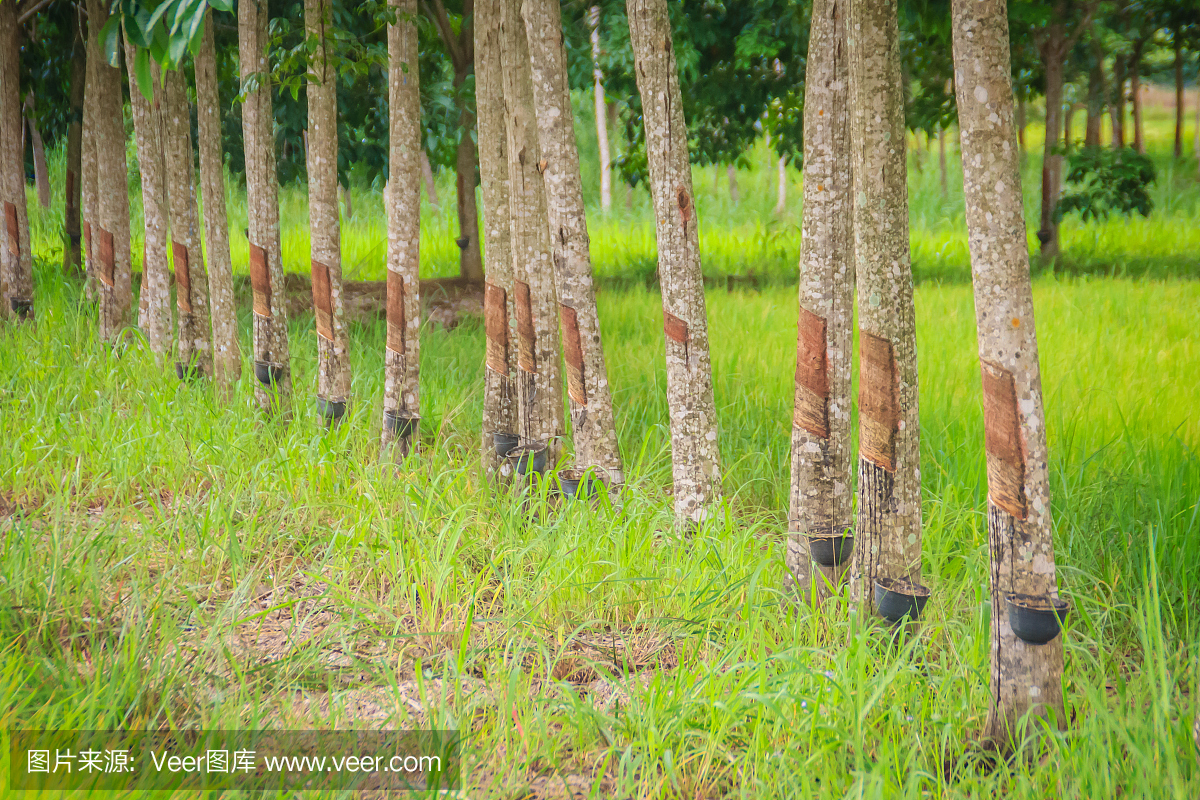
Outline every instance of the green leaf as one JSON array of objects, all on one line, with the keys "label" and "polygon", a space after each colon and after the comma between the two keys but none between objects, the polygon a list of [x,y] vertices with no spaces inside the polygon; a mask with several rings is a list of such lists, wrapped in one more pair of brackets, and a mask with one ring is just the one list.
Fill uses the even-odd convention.
[{"label": "green leaf", "polygon": [[118,67],[120,54],[120,16],[115,15],[110,17],[101,30],[99,36],[102,43],[106,61],[111,67]]},{"label": "green leaf", "polygon": [[139,91],[148,102],[153,103],[153,81],[151,69],[150,54],[146,48],[138,48],[134,60],[133,69]]}]

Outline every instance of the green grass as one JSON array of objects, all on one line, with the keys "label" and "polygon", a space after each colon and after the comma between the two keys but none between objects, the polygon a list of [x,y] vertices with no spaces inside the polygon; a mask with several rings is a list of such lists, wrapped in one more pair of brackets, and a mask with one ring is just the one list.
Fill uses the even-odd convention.
[{"label": "green grass", "polygon": [[[895,643],[836,603],[817,613],[780,603],[796,303],[784,272],[795,268],[794,218],[772,223],[768,170],[740,174],[745,201],[735,210],[700,169],[704,258],[712,270],[775,276],[762,290],[708,293],[726,511],[691,541],[672,535],[660,300],[641,272],[654,244],[645,199],[591,226],[599,273],[615,277],[598,296],[628,486],[620,501],[553,509],[540,489],[532,494],[538,519],[526,522],[520,496],[485,484],[476,466],[484,340],[479,322],[422,330],[422,451],[395,474],[377,464],[384,331],[377,325],[351,325],[355,401],[345,426],[326,434],[314,418],[315,344],[310,315],[292,321],[296,403],[291,426],[268,422],[255,411],[250,373],[223,405],[206,386],[182,386],[137,342],[118,354],[97,343],[95,313],[56,268],[48,220],[38,215],[37,325],[0,328],[0,728],[446,726],[467,734],[470,796],[514,797],[567,777],[598,797],[1198,797],[1200,789],[1189,727],[1200,697],[1200,427],[1194,390],[1200,362],[1200,283],[1185,245],[1196,234],[1197,194],[1181,173],[1158,191],[1162,212],[1134,225],[1119,221],[1064,232],[1068,260],[1086,238],[1099,242],[1092,267],[1039,274],[1034,289],[1045,390],[1059,585],[1076,606],[1065,636],[1068,730],[1041,736],[1032,758],[988,767],[970,746],[987,710],[988,619],[984,457],[972,304],[957,194],[940,207],[935,170],[913,175],[913,250],[923,279],[916,291],[920,353],[925,575],[935,594],[919,634]],[[361,186],[343,250],[360,277],[378,277],[372,249],[383,234],[370,189]],[[426,273],[453,274],[453,219],[424,209]],[[297,268],[305,260],[303,194],[284,191],[286,258]],[[243,346],[249,349],[249,309],[242,309]],[[1091,275],[1104,260],[1122,277]]]}]

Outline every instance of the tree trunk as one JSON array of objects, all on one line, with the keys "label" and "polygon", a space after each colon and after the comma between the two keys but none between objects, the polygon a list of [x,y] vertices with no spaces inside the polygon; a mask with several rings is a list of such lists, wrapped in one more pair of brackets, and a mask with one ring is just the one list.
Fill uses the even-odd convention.
[{"label": "tree trunk", "polygon": [[[131,286],[130,220],[121,68],[110,66],[101,56],[96,59],[96,183],[97,223],[93,229],[93,246],[97,256],[97,274],[100,299],[100,339],[111,344],[128,323],[132,299]],[[108,20],[107,6],[100,0],[88,0],[90,25],[99,31]],[[97,41],[96,52],[100,54],[100,45]]]},{"label": "tree trunk", "polygon": [[477,162],[477,150],[475,142],[469,133],[475,126],[475,118],[464,105],[460,112],[460,127],[464,132],[456,151],[456,196],[460,238],[456,241],[460,249],[460,277],[477,284],[483,281],[483,269],[479,241],[479,224],[475,185]]},{"label": "tree trunk", "polygon": [[941,192],[943,199],[948,197],[947,155],[946,152],[946,138],[944,128],[938,128],[938,135],[939,167],[939,179]]},{"label": "tree trunk", "polygon": [[777,160],[777,194],[775,212],[777,214],[782,214],[786,211],[787,199],[787,163],[786,156],[779,156]]},{"label": "tree trunk", "polygon": [[[80,207],[82,219],[81,226],[85,259],[85,296],[92,300],[98,299],[99,291],[97,266],[94,249],[94,233],[99,225],[97,184],[98,186],[97,112],[100,102],[98,74],[100,61],[98,39],[99,27],[90,19],[84,32],[86,57],[85,70],[85,87],[82,122],[80,168]],[[89,14],[92,8],[91,0],[85,0]]]},{"label": "tree trunk", "polygon": [[426,191],[427,197],[431,205],[440,209],[440,201],[437,190],[431,165],[426,152],[423,149],[420,154],[420,180]]},{"label": "tree trunk", "polygon": [[1182,41],[1182,30],[1178,27],[1173,30],[1174,48],[1175,112],[1175,131],[1173,157],[1180,160],[1183,156],[1183,134],[1185,115],[1185,100],[1183,71],[1184,67]]},{"label": "tree trunk", "polygon": [[35,176],[35,186],[39,204],[44,209],[49,208],[51,203],[51,191],[44,141],[36,124],[35,117],[35,96],[32,90],[26,94],[24,105],[25,121],[30,137]]},{"label": "tree trunk", "polygon": [[1193,145],[1194,156],[1197,161],[1197,168],[1198,170],[1197,177],[1200,181],[1200,79],[1197,82],[1197,91]]},{"label": "tree trunk", "polygon": [[1070,152],[1073,144],[1072,133],[1072,124],[1075,108],[1073,103],[1067,103],[1064,110],[1063,120],[1064,128],[1064,135],[1063,142],[1065,151]]},{"label": "tree trunk", "polygon": [[627,12],[635,61],[638,90],[642,99],[651,193],[655,210],[659,276],[663,299],[668,403],[670,418],[675,512],[679,520],[699,524],[708,514],[710,505],[719,500],[721,483],[717,425],[709,351],[708,327],[698,240],[697,218],[679,79],[666,0],[627,0]]},{"label": "tree trunk", "polygon": [[1114,56],[1113,74],[1114,88],[1112,109],[1110,114],[1112,121],[1112,146],[1117,149],[1124,148],[1126,143],[1125,128],[1126,91],[1125,87],[1126,75],[1126,64],[1124,54],[1118,54]]},{"label": "tree trunk", "polygon": [[1012,742],[1020,716],[1033,708],[1038,715],[1052,715],[1060,728],[1065,722],[1062,694],[1062,637],[1043,645],[1028,645],[1016,638],[1008,622],[1005,599],[1012,593],[1057,598],[1047,460],[1045,425],[1018,160],[1015,156],[1008,28],[1005,0],[954,0],[952,14],[957,91],[966,201],[984,401],[989,495],[988,508],[989,551],[991,555],[991,676],[992,706],[986,734],[996,742]]},{"label": "tree trunk", "polygon": [[1136,47],[1129,65],[1131,93],[1133,112],[1134,136],[1134,146],[1137,153],[1145,155],[1145,149],[1143,115],[1143,109],[1140,74],[1141,47]]},{"label": "tree trunk", "polygon": [[86,37],[83,28],[82,15],[77,12],[72,14],[72,45],[69,125],[67,135],[66,169],[64,191],[64,228],[63,269],[65,274],[78,275],[81,267],[81,231],[80,208],[82,138],[82,123],[87,71]]},{"label": "tree trunk", "polygon": [[597,467],[601,477],[613,485],[624,483],[595,296],[579,160],[567,68],[567,59],[558,0],[525,0],[522,8],[529,45],[540,158],[537,166],[543,177],[553,254],[554,275],[560,307],[559,312],[576,468]]},{"label": "tree trunk", "polygon": [[0,280],[0,315],[7,317],[14,314],[18,319],[33,319],[32,259],[25,185],[24,155],[20,142],[24,122],[21,109],[19,77],[19,49],[21,34],[16,18],[16,3],[0,3],[0,202]]},{"label": "tree trunk", "polygon": [[250,76],[269,74],[268,45],[268,5],[266,0],[240,0],[238,9],[240,78],[246,91],[242,112],[247,194],[249,261],[253,299],[253,346],[256,374],[260,376],[256,390],[256,398],[263,412],[278,412],[285,418],[291,405],[291,383],[289,343],[281,252],[273,113],[270,83]]},{"label": "tree trunk", "polygon": [[475,7],[474,47],[477,115],[481,184],[484,207],[484,241],[486,261],[484,308],[486,341],[485,386],[482,432],[482,460],[485,472],[507,474],[513,469],[496,454],[493,439],[495,433],[516,435],[517,425],[514,350],[511,346],[513,310],[513,273],[510,230],[507,135],[501,54],[503,38],[501,26],[503,0],[480,0]]},{"label": "tree trunk", "polygon": [[1046,261],[1058,255],[1058,224],[1055,218],[1055,211],[1060,193],[1062,156],[1055,151],[1062,140],[1063,128],[1062,120],[1064,52],[1065,35],[1061,19],[1063,14],[1060,3],[1055,6],[1055,21],[1047,27],[1047,41],[1042,50],[1042,55],[1045,77],[1046,118],[1043,159],[1040,227],[1037,235],[1041,246],[1040,255]]},{"label": "tree trunk", "polygon": [[[421,118],[418,59],[417,0],[394,0],[391,4],[397,14],[397,23],[388,26],[389,174],[385,197],[388,224],[387,279],[387,332],[385,354],[384,414],[381,447],[385,454],[393,443],[397,429],[388,419],[403,420],[406,414],[419,416],[419,336],[421,316],[419,285],[420,192]],[[406,455],[416,442],[415,431],[409,431],[392,449],[395,458]]]},{"label": "tree trunk", "polygon": [[728,178],[730,198],[734,207],[737,207],[740,201],[740,195],[737,180],[736,166],[729,163],[726,167],[726,173]]},{"label": "tree trunk", "polygon": [[1106,104],[1105,100],[1106,94],[1104,66],[1105,53],[1093,25],[1090,39],[1091,61],[1089,76],[1087,103],[1087,119],[1085,135],[1085,147],[1099,147],[1101,143],[1103,117]]},{"label": "tree trunk", "polygon": [[608,136],[607,113],[607,105],[603,83],[603,73],[600,67],[601,50],[600,45],[599,27],[601,11],[599,5],[589,8],[588,20],[591,31],[591,48],[593,65],[594,106],[601,176],[600,176],[601,209],[606,212],[610,210],[612,202],[611,189],[611,162]]},{"label": "tree trunk", "polygon": [[502,37],[503,91],[506,114],[510,220],[517,341],[517,385],[518,433],[522,443],[546,443],[548,464],[557,462],[564,427],[557,295],[534,105],[529,50],[520,11],[520,0],[503,0],[501,24]]},{"label": "tree trunk", "polygon": [[[159,65],[151,62],[154,102],[146,100],[139,89],[134,74],[128,76],[142,192],[144,249],[139,304],[139,326],[146,336],[149,346],[161,365],[171,346],[172,313],[170,307],[170,282],[168,276],[168,214],[163,120],[161,110],[162,90]],[[125,41],[126,63],[133,63],[135,55],[134,46]]]},{"label": "tree trunk", "polygon": [[1023,156],[1027,151],[1026,140],[1027,115],[1025,93],[1017,94],[1017,108],[1016,112],[1017,118],[1019,150]]},{"label": "tree trunk", "polygon": [[310,72],[313,76],[307,86],[308,110],[308,172],[312,286],[318,338],[318,405],[328,423],[335,426],[344,411],[350,395],[351,375],[343,307],[340,247],[340,224],[337,193],[337,165],[338,161],[336,71],[328,62],[325,30],[332,26],[332,0],[304,0],[306,33],[315,46],[310,52]]},{"label": "tree trunk", "polygon": [[200,48],[194,57],[201,192],[203,212],[212,326],[214,376],[218,390],[228,396],[241,373],[241,361],[228,234],[228,222],[224,192],[223,155],[221,132],[221,112],[217,76],[212,13],[211,8],[206,15]]},{"label": "tree trunk", "polygon": [[178,316],[177,359],[188,376],[194,368],[207,377],[213,374],[211,327],[209,311],[208,283],[197,212],[194,160],[190,126],[190,110],[184,74],[179,68],[163,73],[163,90],[164,150],[170,211],[171,239]]},{"label": "tree trunk", "polygon": [[898,40],[896,0],[851,3],[848,40],[853,171],[857,201],[854,210],[855,252],[860,338],[858,518],[850,581],[853,598],[865,608],[873,607],[874,587],[877,578],[919,584],[921,577],[921,507],[917,363],[915,348],[915,319],[908,231],[904,107]]},{"label": "tree trunk", "polygon": [[848,0],[815,0],[812,12],[804,100],[803,214],[800,265],[799,314],[791,446],[791,473],[787,557],[788,577],[801,597],[825,598],[842,579],[845,566],[821,567],[811,557],[808,536],[852,533],[851,404],[854,268],[851,153],[846,40]]}]

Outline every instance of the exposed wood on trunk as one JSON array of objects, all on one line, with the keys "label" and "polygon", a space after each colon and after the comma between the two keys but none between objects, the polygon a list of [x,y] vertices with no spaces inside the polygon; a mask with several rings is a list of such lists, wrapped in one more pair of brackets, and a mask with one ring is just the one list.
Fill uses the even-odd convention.
[{"label": "exposed wood on trunk", "polygon": [[565,47],[558,0],[524,0],[522,8],[531,58],[533,96],[537,113],[537,132],[548,215],[567,376],[569,408],[577,468],[599,467],[605,480],[618,485],[624,480],[613,416],[612,402],[595,298],[578,150],[575,133]]},{"label": "exposed wood on trunk", "polygon": [[[309,215],[314,301],[317,310],[318,354],[318,398],[329,403],[344,403],[349,400],[351,380],[347,333],[344,320],[340,248],[340,224],[337,193],[337,165],[338,161],[336,73],[327,56],[326,32],[332,25],[332,0],[305,0],[305,22],[307,35],[316,45],[310,52],[310,72],[313,76],[307,86],[308,110],[308,159]],[[328,316],[327,322],[322,320],[322,309]]]},{"label": "exposed wood on trunk", "polygon": [[953,0],[954,65],[960,78],[957,95],[964,169],[964,184],[985,410],[985,441],[989,482],[988,529],[991,564],[991,709],[985,734],[998,743],[1012,743],[1020,716],[1034,708],[1038,714],[1053,714],[1059,727],[1065,723],[1062,693],[1062,636],[1044,645],[1028,645],[1015,637],[1005,612],[1007,595],[1013,592],[1044,597],[1057,597],[1047,462],[1047,446],[1019,168],[1014,129],[1007,14],[1005,0]]},{"label": "exposed wood on trunk", "polygon": [[67,133],[66,168],[64,179],[64,232],[66,237],[63,250],[63,270],[68,275],[78,274],[82,265],[81,244],[80,194],[81,190],[82,121],[87,71],[87,57],[86,40],[81,15],[77,9],[72,15],[72,45],[70,99],[70,113]]},{"label": "exposed wood on trunk", "polygon": [[171,239],[178,317],[177,340],[177,360],[186,365],[195,365],[204,376],[212,376],[212,334],[209,312],[208,283],[197,212],[194,159],[190,126],[190,105],[188,101],[185,78],[181,70],[175,69],[163,73],[163,100],[164,150],[170,211]]},{"label": "exposed wood on trunk", "polygon": [[0,230],[0,303],[3,307],[0,316],[7,317],[14,314],[23,318],[32,318],[33,310],[32,259],[25,188],[24,154],[21,144],[23,124],[20,97],[19,74],[20,62],[19,58],[20,32],[16,19],[15,2],[0,3]]},{"label": "exposed wood on trunk", "polygon": [[607,103],[603,82],[604,76],[600,66],[600,60],[602,55],[599,30],[601,10],[596,4],[589,9],[588,16],[593,67],[593,96],[599,160],[601,174],[600,183],[601,209],[608,212],[611,208],[612,200],[611,180],[612,176],[607,119]]},{"label": "exposed wood on trunk", "polygon": [[522,442],[546,443],[548,464],[553,465],[558,458],[564,426],[558,305],[534,103],[529,51],[524,24],[520,15],[520,0],[503,0],[501,14],[503,82],[508,160],[510,238],[513,272],[516,327],[518,432]]},{"label": "exposed wood on trunk", "polygon": [[[142,191],[143,223],[143,256],[138,325],[146,336],[150,348],[161,362],[171,348],[172,314],[170,304],[168,249],[168,209],[163,121],[161,113],[162,86],[159,65],[151,63],[154,102],[146,99],[139,90],[135,76],[130,73],[130,95]],[[133,63],[135,51],[133,46],[125,41],[126,63]]]},{"label": "exposed wood on trunk", "polygon": [[251,274],[256,275],[253,320],[253,348],[255,361],[274,366],[278,371],[278,379],[269,386],[257,381],[256,397],[262,411],[288,413],[292,389],[286,305],[281,301],[284,295],[284,271],[282,267],[273,115],[268,58],[268,5],[266,0],[240,0],[238,9],[240,78],[246,93],[242,108],[242,117],[246,170],[248,229]]},{"label": "exposed wood on trunk", "polygon": [[852,596],[865,607],[873,607],[874,581],[879,578],[919,583],[921,574],[921,504],[917,365],[915,347],[915,318],[908,230],[904,109],[895,0],[851,3],[848,36],[852,166],[856,196],[853,213],[860,342],[859,408],[860,412],[858,510],[854,556],[851,567]]},{"label": "exposed wood on trunk", "polygon": [[799,314],[791,450],[791,470],[787,556],[788,576],[800,598],[825,598],[841,579],[846,567],[823,567],[812,560],[807,536],[852,530],[851,435],[851,380],[854,286],[853,218],[846,38],[848,0],[815,0],[812,12],[804,101],[803,213],[799,292]]},{"label": "exposed wood on trunk", "polygon": [[[403,412],[419,415],[419,348],[420,316],[419,262],[420,198],[421,114],[419,88],[417,13],[417,0],[392,0],[397,16],[396,24],[388,26],[389,174],[385,197],[388,226],[387,277],[387,344],[385,350],[384,420],[381,445],[385,452],[395,439],[386,418],[389,413]],[[417,439],[409,435],[393,448],[395,457],[403,456]]]},{"label": "exposed wood on trunk", "polygon": [[212,12],[210,8],[206,15],[200,48],[193,59],[196,91],[201,194],[203,211],[211,316],[214,378],[219,390],[228,394],[242,372],[228,234],[228,221],[225,203],[220,101],[217,78]]},{"label": "exposed wood on trunk", "polygon": [[51,190],[44,142],[36,123],[36,104],[35,95],[32,90],[26,93],[24,104],[25,123],[29,134],[35,174],[35,187],[39,205],[44,209],[49,208],[51,203]]},{"label": "exposed wood on trunk", "polygon": [[[97,217],[92,233],[102,246],[98,259],[99,273],[103,273],[98,286],[100,298],[100,336],[103,341],[112,342],[129,321],[131,302],[130,218],[126,156],[126,148],[120,68],[112,67],[100,57],[96,59],[96,104],[95,113]],[[88,0],[89,22],[98,32],[109,18],[106,6],[101,0]]]},{"label": "exposed wood on trunk", "polygon": [[484,239],[486,270],[484,310],[486,337],[485,389],[482,431],[482,462],[487,473],[510,472],[512,468],[495,454],[493,433],[517,433],[516,395],[511,328],[513,313],[512,257],[510,241],[508,158],[501,57],[502,39],[501,21],[503,0],[481,0],[475,8],[475,67],[477,116],[482,196],[484,205]]},{"label": "exposed wood on trunk", "polygon": [[719,499],[721,483],[717,425],[710,360],[706,309],[698,241],[698,226],[678,72],[666,0],[627,0],[627,12],[635,60],[637,85],[643,104],[650,187],[655,212],[658,266],[665,320],[678,319],[685,325],[684,342],[666,335],[667,395],[670,418],[675,513],[680,521],[700,522],[708,513],[709,506]]}]

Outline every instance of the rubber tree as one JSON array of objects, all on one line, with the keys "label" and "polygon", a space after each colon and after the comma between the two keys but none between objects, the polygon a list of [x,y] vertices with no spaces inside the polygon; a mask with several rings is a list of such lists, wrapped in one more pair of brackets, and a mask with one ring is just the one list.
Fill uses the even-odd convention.
[{"label": "rubber tree", "polygon": [[512,468],[497,455],[493,443],[493,433],[515,435],[517,431],[515,368],[512,327],[513,311],[513,279],[510,223],[507,132],[501,56],[502,44],[501,16],[503,0],[481,0],[475,7],[474,44],[478,148],[484,216],[483,234],[485,263],[484,306],[486,344],[484,401],[482,427],[482,462],[486,473],[510,473]]},{"label": "rubber tree", "polygon": [[921,573],[921,515],[918,388],[912,277],[909,246],[903,87],[901,80],[896,0],[855,0],[851,3],[848,32],[849,88],[851,115],[851,165],[855,179],[853,218],[860,350],[858,503],[854,554],[851,566],[852,597],[871,608],[875,582],[880,579],[919,585]]},{"label": "rubber tree", "polygon": [[[385,351],[384,417],[382,431],[382,447],[385,451],[393,442],[408,414],[419,419],[419,335],[421,315],[419,275],[421,119],[418,58],[417,0],[396,0],[390,4],[396,15],[395,22],[388,25],[389,172],[385,197],[388,231],[387,268],[387,333]],[[395,457],[406,454],[416,439],[414,431],[408,431],[393,449]]]},{"label": "rubber tree", "polygon": [[51,190],[44,142],[36,121],[36,98],[34,93],[31,89],[26,92],[23,107],[25,128],[29,135],[35,178],[35,189],[39,204],[44,209],[49,209],[51,202]]},{"label": "rubber tree", "polygon": [[529,49],[520,10],[521,0],[503,0],[501,21],[502,41],[501,50],[509,180],[509,214],[516,335],[516,387],[518,434],[522,444],[545,443],[548,463],[554,464],[558,457],[564,425],[558,307],[545,189],[541,172],[545,166],[540,154],[531,75]]},{"label": "rubber tree", "polygon": [[604,75],[600,65],[602,55],[599,30],[601,15],[600,5],[594,5],[589,9],[587,18],[589,27],[593,69],[593,94],[595,119],[600,167],[600,193],[602,210],[607,211],[611,210],[611,178],[612,174],[607,121],[607,102],[603,83]]},{"label": "rubber tree", "polygon": [[221,111],[218,87],[213,27],[213,14],[210,8],[206,13],[200,45],[194,56],[194,69],[201,192],[212,327],[213,373],[218,390],[228,396],[232,383],[240,379],[241,361],[228,234],[228,222],[224,192],[223,153],[221,138]]},{"label": "rubber tree", "polygon": [[182,378],[197,372],[210,377],[213,369],[211,328],[208,291],[208,281],[197,210],[194,159],[190,125],[191,116],[185,77],[180,69],[172,69],[162,73],[163,99],[164,150],[170,211],[171,241],[178,319],[176,356]]},{"label": "rubber tree", "polygon": [[603,478],[616,485],[624,482],[593,282],[578,149],[576,139],[559,0],[523,0],[522,11],[530,54],[540,160],[537,166],[543,177],[557,291],[568,400],[577,468],[598,467]]},{"label": "rubber tree", "polygon": [[0,4],[0,226],[3,238],[0,243],[0,300],[4,304],[3,315],[13,314],[20,319],[33,319],[32,255],[30,244],[28,212],[26,199],[22,128],[23,120],[20,97],[19,72],[19,52],[21,33],[17,22],[16,3],[11,0]]},{"label": "rubber tree", "polygon": [[249,266],[253,296],[253,349],[257,382],[256,398],[263,412],[278,412],[285,417],[290,407],[291,383],[289,344],[281,250],[274,129],[269,62],[268,7],[266,0],[242,0],[237,4],[240,76],[243,89],[242,118],[247,193]]},{"label": "rubber tree", "polygon": [[707,319],[698,240],[698,226],[678,72],[666,0],[627,0],[627,13],[635,62],[636,80],[642,105],[651,194],[655,210],[659,276],[663,301],[668,403],[670,420],[675,514],[679,520],[698,524],[706,517],[709,507],[719,496],[721,483],[716,415],[710,362]]},{"label": "rubber tree", "polygon": [[812,560],[807,536],[843,534],[852,528],[851,419],[851,377],[853,324],[854,256],[846,30],[849,0],[813,0],[804,99],[803,215],[800,266],[799,311],[791,453],[791,471],[787,560],[789,577],[801,598],[815,592],[818,599],[826,596],[842,577],[843,567],[824,567]]},{"label": "rubber tree", "polygon": [[995,740],[1010,741],[1020,717],[1031,709],[1064,725],[1062,686],[1063,653],[1061,636],[1043,645],[1027,645],[1014,635],[1004,611],[1008,594],[1017,593],[1045,598],[1057,596],[1044,412],[1015,131],[1006,0],[954,0],[952,8],[959,122],[964,171],[964,187],[983,390],[988,487],[988,551],[991,556],[991,708],[986,733]]},{"label": "rubber tree", "polygon": [[310,79],[307,85],[308,115],[308,182],[312,288],[318,338],[318,409],[328,424],[335,425],[344,412],[351,386],[351,375],[343,306],[337,172],[337,115],[336,72],[328,56],[326,35],[332,24],[332,0],[304,0],[306,34],[314,44],[310,50]]},{"label": "rubber tree", "polygon": [[[158,65],[151,63],[149,67],[152,77],[151,98],[147,99],[139,89],[135,74],[129,73],[130,97],[141,182],[143,217],[143,257],[138,326],[146,336],[150,349],[161,362],[171,348],[172,314],[170,304],[168,249],[168,226],[169,212],[167,196],[161,78]],[[125,40],[126,63],[135,63],[135,47]]]},{"label": "rubber tree", "polygon": [[[131,279],[130,219],[121,69],[104,60],[98,40],[95,45],[96,61],[95,83],[96,217],[92,232],[100,306],[99,334],[102,341],[114,343],[119,332],[128,324],[132,298]],[[106,4],[100,0],[88,0],[89,29],[101,30],[108,18]]]},{"label": "rubber tree", "polygon": [[[97,267],[94,249],[94,229],[99,226],[97,184],[97,110],[99,106],[99,84],[97,78],[100,60],[98,40],[98,26],[89,18],[84,32],[86,59],[80,166],[80,202],[81,224],[85,261],[85,294],[90,300],[98,297],[98,286]],[[91,0],[85,0],[89,13],[92,7]]]},{"label": "rubber tree", "polygon": [[81,251],[81,228],[80,205],[81,195],[82,125],[87,73],[87,54],[85,24],[81,14],[77,8],[73,12],[70,99],[70,121],[68,127],[66,151],[66,166],[64,184],[64,226],[63,269],[66,274],[77,274],[82,266]]}]

